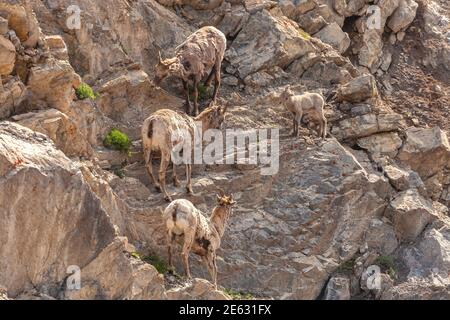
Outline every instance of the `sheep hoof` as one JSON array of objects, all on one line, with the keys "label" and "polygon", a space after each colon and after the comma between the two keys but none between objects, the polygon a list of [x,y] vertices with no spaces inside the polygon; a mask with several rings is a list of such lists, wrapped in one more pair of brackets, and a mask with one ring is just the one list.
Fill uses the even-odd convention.
[{"label": "sheep hoof", "polygon": [[194,194],[192,188],[191,187],[187,187],[186,189],[188,194],[191,195],[193,195]]},{"label": "sheep hoof", "polygon": [[170,202],[172,202],[172,198],[169,196],[167,195],[164,197],[165,201]]},{"label": "sheep hoof", "polygon": [[157,192],[161,193],[162,191],[160,186],[156,185],[155,188]]},{"label": "sheep hoof", "polygon": [[179,187],[180,185],[180,184],[179,180],[175,179],[174,178],[173,184],[175,187]]}]

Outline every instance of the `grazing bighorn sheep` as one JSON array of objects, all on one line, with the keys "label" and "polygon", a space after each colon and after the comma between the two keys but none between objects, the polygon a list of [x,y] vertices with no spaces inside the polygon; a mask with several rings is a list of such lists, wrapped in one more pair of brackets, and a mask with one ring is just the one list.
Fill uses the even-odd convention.
[{"label": "grazing bighorn sheep", "polygon": [[163,79],[169,76],[175,76],[181,79],[186,93],[186,113],[191,114],[191,106],[189,98],[189,81],[193,81],[194,95],[194,116],[198,115],[198,86],[200,82],[204,77],[209,69],[212,69],[205,83],[206,86],[210,86],[214,76],[215,84],[212,102],[213,104],[216,100],[221,81],[221,66],[226,48],[226,39],[224,34],[217,29],[211,26],[207,26],[198,30],[187,38],[186,41],[175,49],[176,55],[175,57],[163,60],[159,51],[159,61],[155,68],[155,82],[158,86]]},{"label": "grazing bighorn sheep", "polygon": [[165,210],[163,214],[163,218],[166,222],[168,247],[168,254],[169,264],[173,269],[172,258],[172,247],[176,237],[184,235],[184,240],[182,248],[182,256],[186,274],[190,279],[189,255],[190,251],[202,257],[203,261],[206,265],[217,290],[217,277],[216,250],[221,246],[221,239],[224,233],[227,222],[232,213],[232,207],[235,203],[232,196],[221,195],[217,195],[217,206],[213,209],[209,218],[205,217],[190,201],[183,199],[179,199],[172,202]]},{"label": "grazing bighorn sheep", "polygon": [[[227,107],[211,106],[204,110],[201,114],[194,118],[184,114],[168,109],[161,109],[155,112],[146,119],[141,130],[145,165],[152,182],[158,191],[162,191],[167,201],[173,201],[166,191],[165,180],[166,171],[171,159],[171,153],[175,146],[179,144],[184,145],[185,140],[190,140],[190,146],[194,148],[194,133],[199,129],[196,122],[201,122],[202,133],[209,129],[219,129],[225,118],[225,114]],[[159,185],[153,175],[152,160],[152,151],[161,151],[161,160],[159,172]],[[192,193],[191,177],[192,165],[186,164],[187,189],[188,193]],[[173,181],[175,186],[179,186],[179,182],[176,172],[176,166],[174,162],[173,167]]]},{"label": "grazing bighorn sheep", "polygon": [[311,121],[319,124],[319,128],[318,132],[319,136],[325,139],[327,132],[327,121],[324,115],[324,108],[325,102],[323,97],[317,93],[305,93],[301,95],[295,95],[288,86],[280,96],[282,102],[288,110],[292,113],[294,118],[293,123],[293,136],[298,136],[298,129],[301,124],[302,118],[304,117]]}]

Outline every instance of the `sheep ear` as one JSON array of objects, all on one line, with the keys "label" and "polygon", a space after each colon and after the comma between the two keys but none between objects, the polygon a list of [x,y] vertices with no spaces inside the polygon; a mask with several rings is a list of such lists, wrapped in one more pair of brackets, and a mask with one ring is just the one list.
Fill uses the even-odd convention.
[{"label": "sheep ear", "polygon": [[227,110],[228,104],[225,104],[223,108],[220,108],[220,112],[223,114],[225,114]]}]

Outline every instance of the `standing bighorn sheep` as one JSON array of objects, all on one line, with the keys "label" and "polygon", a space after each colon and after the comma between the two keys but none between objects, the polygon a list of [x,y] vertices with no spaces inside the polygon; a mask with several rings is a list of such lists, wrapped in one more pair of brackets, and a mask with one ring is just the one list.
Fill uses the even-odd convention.
[{"label": "standing bighorn sheep", "polygon": [[232,196],[227,196],[223,194],[217,197],[218,202],[208,219],[190,201],[183,199],[179,199],[172,202],[165,210],[163,214],[163,218],[166,222],[167,230],[168,252],[169,265],[173,268],[172,259],[172,247],[176,237],[184,235],[184,240],[182,250],[182,256],[186,274],[191,279],[191,275],[189,265],[189,256],[190,250],[202,257],[203,261],[206,265],[217,290],[217,277],[216,250],[221,246],[221,239],[224,233],[227,222],[232,213],[232,207],[235,203]]},{"label": "standing bighorn sheep", "polygon": [[226,48],[226,39],[224,34],[214,27],[208,26],[200,29],[188,37],[185,42],[175,49],[176,53],[175,57],[163,60],[159,52],[159,61],[155,68],[155,77],[154,81],[158,86],[162,80],[168,76],[175,76],[181,78],[186,95],[186,113],[191,114],[191,107],[189,95],[189,81],[193,81],[194,97],[194,113],[195,117],[199,113],[198,106],[198,86],[200,82],[204,77],[209,69],[212,69],[205,83],[209,87],[214,77],[215,84],[212,102],[213,104],[216,100],[221,80],[221,66]]},{"label": "standing bighorn sheep", "polygon": [[319,124],[319,136],[325,139],[327,132],[327,121],[324,115],[324,108],[325,102],[323,97],[317,93],[305,93],[301,95],[295,95],[288,86],[280,96],[281,101],[284,105],[293,115],[293,136],[297,136],[299,127],[301,124],[302,118],[306,118],[310,121]]},{"label": "standing bighorn sheep", "polygon": [[[144,121],[141,133],[144,153],[145,165],[152,181],[158,191],[162,191],[167,201],[172,201],[166,190],[165,177],[167,168],[171,159],[171,153],[175,146],[179,144],[184,145],[185,140],[190,140],[190,146],[194,148],[194,133],[199,129],[196,122],[201,123],[201,127],[202,133],[209,129],[219,129],[225,118],[226,107],[212,106],[204,110],[201,114],[194,118],[184,114],[168,109],[161,109],[155,112]],[[159,185],[153,174],[152,161],[152,151],[161,151],[161,160],[159,172]],[[193,193],[191,182],[191,173],[192,169],[191,164],[186,164],[187,189],[188,193]],[[173,167],[173,182],[176,187],[179,183],[176,172],[176,166],[174,162]],[[182,150],[187,153],[190,150]]]}]

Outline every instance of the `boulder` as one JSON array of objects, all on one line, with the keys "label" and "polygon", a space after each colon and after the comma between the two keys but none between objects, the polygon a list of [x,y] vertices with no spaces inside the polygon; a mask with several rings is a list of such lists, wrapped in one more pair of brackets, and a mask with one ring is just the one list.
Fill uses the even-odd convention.
[{"label": "boulder", "polygon": [[324,299],[327,300],[350,300],[350,279],[346,277],[340,276],[334,276],[329,280],[325,290]]},{"label": "boulder", "polygon": [[402,116],[396,113],[390,113],[386,114],[381,114],[377,115],[373,114],[367,114],[360,116],[344,119],[340,121],[332,127],[332,134],[338,139],[350,139],[366,137],[376,133],[393,131],[397,130],[403,126],[403,120]]},{"label": "boulder", "polygon": [[68,50],[66,44],[64,40],[61,36],[57,35],[52,35],[50,36],[46,36],[44,39],[50,50],[52,55],[57,59],[61,60],[65,60],[68,61],[69,59]]},{"label": "boulder", "polygon": [[347,50],[350,45],[350,39],[347,33],[342,31],[342,30],[336,22],[333,22],[322,29],[318,32],[314,34],[314,37],[318,38],[325,43],[329,44],[332,46],[342,54]]},{"label": "boulder", "polygon": [[417,189],[409,189],[398,194],[390,203],[386,211],[386,215],[392,219],[395,231],[400,241],[405,242],[410,242],[415,240],[429,223],[436,219],[436,213],[431,202],[420,195]]},{"label": "boulder", "polygon": [[296,59],[309,52],[314,51],[313,45],[309,42],[309,36],[304,33],[294,22],[283,16],[274,16],[265,10],[252,15],[246,24],[239,33],[225,54],[225,59],[231,64],[227,68],[227,72],[235,74],[242,79],[248,75],[261,69],[276,66],[283,68]]},{"label": "boulder", "polygon": [[417,173],[410,170],[406,170],[395,165],[388,165],[383,168],[384,172],[386,176],[389,180],[391,184],[396,190],[401,191],[405,191],[411,188],[415,188],[419,190],[422,195],[425,195],[425,188],[424,184]]},{"label": "boulder", "polygon": [[408,166],[419,174],[423,181],[439,172],[449,163],[450,155],[450,145],[446,133],[438,127],[428,128],[417,128],[413,127],[406,130],[406,140],[399,152],[397,158],[400,162]]},{"label": "boulder", "polygon": [[0,16],[0,35],[3,36],[7,34],[5,33],[7,33],[9,29],[8,24],[8,20]]},{"label": "boulder", "polygon": [[246,10],[243,5],[238,5],[234,6],[231,6],[230,10],[226,10],[223,18],[217,26],[217,28],[223,32],[227,37],[235,37],[249,19],[250,15]]},{"label": "boulder", "polygon": [[368,151],[372,154],[383,155],[387,155],[394,158],[397,154],[398,149],[402,146],[402,141],[396,132],[386,132],[388,133],[383,133],[371,135],[372,136],[362,138],[357,141],[358,146]]},{"label": "boulder", "polygon": [[82,135],[79,131],[75,123],[65,114],[55,109],[46,110],[22,114],[12,117],[12,119],[21,125],[31,129],[31,130],[45,134],[55,143],[56,147],[64,152],[68,157],[77,156],[83,156],[88,158],[94,154],[91,146],[87,140],[87,137]]},{"label": "boulder", "polygon": [[75,94],[74,88],[78,87],[80,83],[80,77],[76,74],[68,61],[50,59],[44,64],[39,64],[31,67],[27,83],[26,82],[30,95],[27,100],[31,106],[42,101],[46,103],[51,107],[56,109],[66,114],[70,110],[70,106]]},{"label": "boulder", "polygon": [[371,72],[375,72],[378,67],[378,64],[383,52],[383,43],[381,35],[376,29],[369,29],[364,32],[362,39],[362,44],[358,54],[358,59],[359,65],[369,68]]},{"label": "boulder", "polygon": [[14,68],[16,56],[16,51],[14,45],[7,39],[2,35],[0,33],[0,77],[5,76],[11,74]]},{"label": "boulder", "polygon": [[316,1],[312,0],[280,0],[279,5],[284,15],[285,15],[289,18],[296,21],[299,17],[300,16],[314,9],[317,5]]},{"label": "boulder", "polygon": [[371,74],[365,74],[354,79],[338,88],[337,97],[337,101],[348,101],[354,103],[361,102],[366,100],[377,96],[378,92],[375,79]]},{"label": "boulder", "polygon": [[400,0],[399,5],[392,14],[387,21],[387,25],[392,31],[396,33],[407,28],[412,22],[415,18],[418,6],[418,3],[413,0]]}]

